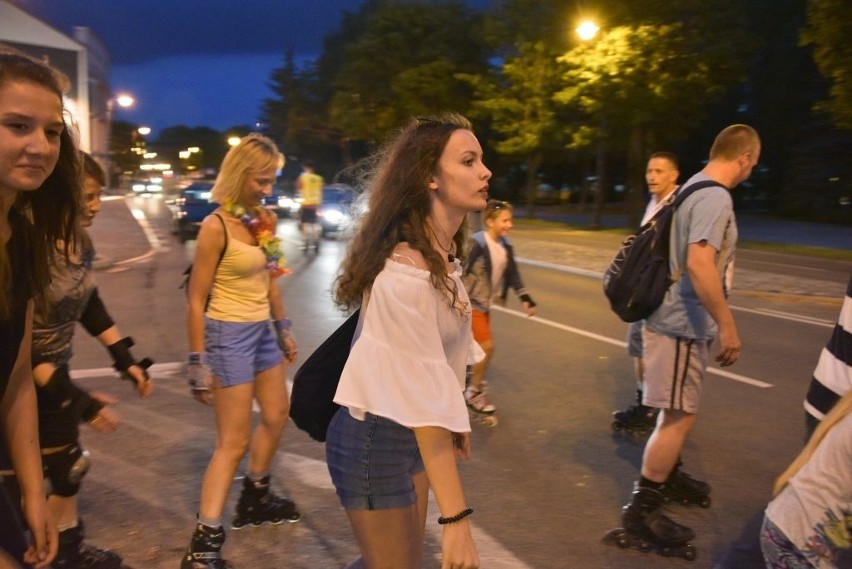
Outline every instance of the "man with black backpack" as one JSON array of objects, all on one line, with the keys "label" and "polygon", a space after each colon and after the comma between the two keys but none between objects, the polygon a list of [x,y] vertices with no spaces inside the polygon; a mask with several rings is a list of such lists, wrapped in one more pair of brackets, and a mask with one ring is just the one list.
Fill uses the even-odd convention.
[{"label": "man with black backpack", "polygon": [[[640,477],[635,486],[631,502],[624,507],[622,517],[623,528],[616,537],[620,544],[665,549],[671,554],[689,556],[695,552],[688,543],[695,535],[691,529],[675,522],[660,512],[666,497],[665,487],[679,474],[677,466],[685,440],[695,421],[702,383],[710,357],[710,343],[718,336],[718,351],[714,359],[722,366],[733,365],[739,357],[741,345],[735,323],[727,301],[737,230],[730,190],[749,178],[759,159],[761,144],[757,131],[746,125],[732,125],[721,131],[713,143],[707,165],[685,183],[684,187],[710,179],[717,184],[696,190],[682,202],[674,213],[671,230],[670,261],[671,274],[677,279],[668,290],[662,303],[646,320],[643,334],[645,378],[644,405],[660,408],[660,416],[645,449]],[[683,500],[709,507],[709,486],[704,484],[706,492],[702,500]]]},{"label": "man with black backpack", "polygon": [[[642,357],[642,336],[643,320],[638,320],[630,323],[627,334],[627,352],[634,362],[634,375],[636,383],[636,403],[613,413],[612,429],[642,436],[649,434],[653,429],[657,419],[658,409],[644,405],[643,401],[644,367]],[[650,221],[661,204],[678,188],[679,166],[677,156],[670,152],[661,151],[651,155],[647,164],[645,178],[650,194],[640,227]]]}]

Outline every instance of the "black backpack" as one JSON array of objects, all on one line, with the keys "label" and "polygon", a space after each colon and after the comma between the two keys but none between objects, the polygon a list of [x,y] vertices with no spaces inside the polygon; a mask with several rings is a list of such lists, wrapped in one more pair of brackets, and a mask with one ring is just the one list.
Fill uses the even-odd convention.
[{"label": "black backpack", "polygon": [[635,233],[624,240],[603,277],[603,288],[613,310],[624,322],[633,322],[647,318],[661,305],[668,289],[680,277],[671,275],[669,265],[669,248],[672,219],[678,206],[693,192],[707,187],[722,186],[717,181],[705,180],[681,188],[665,200],[650,220]]}]

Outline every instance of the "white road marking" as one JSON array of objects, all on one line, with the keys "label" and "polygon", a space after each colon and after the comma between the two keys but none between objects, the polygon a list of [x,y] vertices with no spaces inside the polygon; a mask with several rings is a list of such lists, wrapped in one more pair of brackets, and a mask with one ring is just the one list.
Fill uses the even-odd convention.
[{"label": "white road marking", "polygon": [[[627,345],[625,341],[611,338],[582,329],[569,326],[536,316],[531,318],[524,312],[514,310],[499,306],[492,305],[491,309],[521,318],[528,319],[541,324],[579,335],[616,346],[626,348]],[[708,367],[707,371],[714,374],[746,384],[761,388],[767,388],[772,387],[775,385],[758,380],[712,367]]]},{"label": "white road marking", "polygon": [[769,309],[751,309],[732,305],[731,309],[765,316],[769,316],[801,323],[814,325],[833,329],[835,326],[835,322],[830,320],[806,316],[798,315],[786,312]]},{"label": "white road marking", "polygon": [[[833,328],[835,324],[826,320],[768,309],[751,309],[734,305],[730,305],[730,309],[753,313],[758,315],[782,319],[819,326]],[[516,262],[543,268],[554,270],[565,273],[597,279],[603,279],[604,273],[553,263],[518,257],[516,257]]]},{"label": "white road marking", "polygon": [[[325,461],[315,459],[291,453],[278,452],[276,462],[280,468],[295,476],[301,484],[324,491],[333,492],[334,488],[329,475]],[[530,566],[519,559],[486,532],[471,522],[471,528],[480,556],[482,566],[494,569],[530,569]],[[151,489],[161,482],[144,468],[126,462],[119,458],[106,455],[97,457],[99,461],[110,464],[114,471],[130,472],[133,479],[145,483],[140,485],[133,485],[128,489],[125,484],[120,485],[123,491],[128,491],[140,500],[149,502],[159,494]],[[134,419],[126,412],[121,421],[142,430],[162,429],[164,424],[168,425],[167,429],[179,430],[189,437],[193,431],[202,429],[196,425],[188,425],[166,418],[160,417],[154,410],[138,408],[133,411]],[[431,520],[439,510],[433,496],[430,492],[429,507],[431,519],[427,523],[427,531],[431,539],[441,547],[442,528]],[[111,368],[94,368],[72,371],[71,375],[74,379],[117,376],[117,372]],[[179,361],[152,365],[149,369],[153,376],[169,373],[178,372],[185,366]],[[174,511],[174,505],[162,500],[154,499],[152,503],[165,511]],[[108,485],[116,482],[107,480],[98,480]]]}]

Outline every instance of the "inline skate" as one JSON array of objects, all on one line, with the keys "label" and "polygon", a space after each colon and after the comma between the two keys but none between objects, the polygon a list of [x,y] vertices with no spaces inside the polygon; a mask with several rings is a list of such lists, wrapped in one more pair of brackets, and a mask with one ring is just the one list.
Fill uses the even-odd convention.
[{"label": "inline skate", "polygon": [[632,501],[623,508],[622,519],[623,527],[612,530],[605,535],[604,542],[613,544],[623,549],[634,548],[644,553],[652,550],[663,556],[676,556],[692,561],[697,557],[697,549],[689,542],[696,536],[693,530],[672,520],[663,513],[662,507],[664,499],[662,492],[658,490],[637,486],[633,493]]},{"label": "inline skate", "polygon": [[665,484],[665,488],[663,489],[664,499],[667,503],[675,503],[685,505],[697,505],[703,508],[709,508],[711,504],[711,500],[710,495],[711,489],[710,485],[705,482],[695,479],[678,467],[676,467]]},{"label": "inline skate", "polygon": [[612,412],[613,421],[611,425],[612,429],[616,432],[638,437],[644,437],[649,435],[655,427],[657,418],[659,413],[659,409],[647,406],[642,403],[642,391],[637,389],[637,403],[629,406],[624,409]]},{"label": "inline skate", "polygon": [[82,521],[78,521],[78,526],[64,530],[59,533],[59,545],[57,555],[51,566],[55,569],[125,569],[121,556],[111,550],[99,548],[83,542],[85,535]]},{"label": "inline skate", "polygon": [[222,558],[221,550],[225,540],[225,532],[222,526],[214,528],[198,523],[192,536],[190,544],[181,562],[180,569],[234,569],[233,564]]},{"label": "inline skate", "polygon": [[471,418],[484,426],[493,427],[498,424],[498,420],[496,416],[496,407],[488,399],[488,393],[487,384],[484,380],[478,387],[471,384],[466,388],[464,394],[466,402]]},{"label": "inline skate", "polygon": [[240,529],[248,524],[257,527],[266,523],[277,525],[286,521],[290,523],[298,522],[301,517],[293,501],[276,495],[269,490],[270,477],[266,476],[257,481],[251,481],[247,475],[243,483],[243,489],[237,504],[236,513],[231,525],[232,529]]}]

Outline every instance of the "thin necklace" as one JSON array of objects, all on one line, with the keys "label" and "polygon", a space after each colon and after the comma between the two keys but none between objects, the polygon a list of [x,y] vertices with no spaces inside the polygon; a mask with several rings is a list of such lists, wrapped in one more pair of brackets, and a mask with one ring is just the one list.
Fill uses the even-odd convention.
[{"label": "thin necklace", "polygon": [[452,262],[456,259],[452,251],[454,244],[451,239],[450,245],[446,247],[442,244],[435,231],[430,224],[427,224],[436,242],[442,250],[447,253],[447,258],[448,262]]}]

